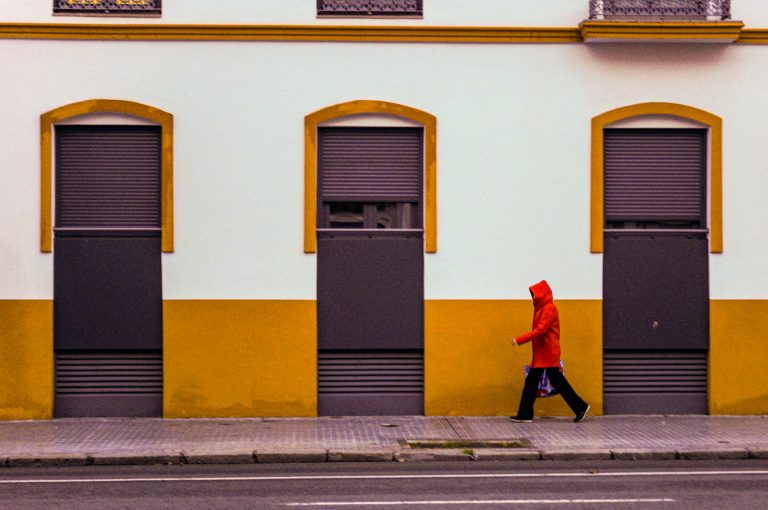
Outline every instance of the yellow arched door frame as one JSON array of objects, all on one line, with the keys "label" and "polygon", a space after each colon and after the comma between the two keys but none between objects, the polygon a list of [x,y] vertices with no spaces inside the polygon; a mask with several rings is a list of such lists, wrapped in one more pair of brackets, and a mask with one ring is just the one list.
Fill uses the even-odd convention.
[{"label": "yellow arched door frame", "polygon": [[634,117],[650,115],[667,115],[692,120],[708,126],[710,137],[709,166],[709,209],[710,253],[721,253],[723,249],[722,216],[722,119],[714,114],[692,107],[680,104],[659,102],[649,102],[615,109],[592,118],[591,149],[591,253],[603,253],[604,231],[604,128],[610,124]]},{"label": "yellow arched door frame", "polygon": [[368,100],[357,100],[327,107],[305,116],[305,143],[304,178],[305,182],[304,205],[304,253],[314,253],[316,249],[317,151],[317,129],[319,124],[337,118],[361,114],[384,114],[397,116],[415,121],[424,127],[425,145],[425,165],[424,188],[425,214],[425,252],[434,254],[437,250],[436,164],[436,117],[424,111],[396,103]]},{"label": "yellow arched door frame", "polygon": [[125,114],[141,118],[159,124],[161,128],[161,223],[162,231],[161,248],[163,252],[174,252],[173,219],[173,115],[153,107],[139,103],[121,100],[103,99],[92,99],[62,106],[41,115],[40,136],[41,158],[41,184],[40,251],[45,252],[52,252],[52,197],[53,125],[73,117],[87,114],[107,112]]}]

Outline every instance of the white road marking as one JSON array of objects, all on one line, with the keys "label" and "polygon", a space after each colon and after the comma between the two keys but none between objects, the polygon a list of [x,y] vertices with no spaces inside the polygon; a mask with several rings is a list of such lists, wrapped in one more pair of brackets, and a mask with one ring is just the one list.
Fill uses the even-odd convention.
[{"label": "white road marking", "polygon": [[284,506],[299,507],[351,506],[398,506],[431,505],[441,506],[448,505],[473,505],[514,504],[518,505],[527,504],[535,505],[540,504],[560,504],[564,505],[579,504],[599,504],[664,503],[673,502],[677,500],[666,498],[648,498],[644,499],[527,499],[505,500],[435,500],[413,501],[376,501],[344,502],[324,502],[288,503]]},{"label": "white road marking", "polygon": [[768,476],[768,470],[705,470],[703,471],[678,471],[570,472],[563,473],[553,472],[478,473],[470,474],[424,474],[384,475],[298,475],[276,476],[231,476],[209,477],[155,477],[109,478],[33,479],[35,478],[0,479],[0,485],[27,484],[115,483],[188,482],[278,481],[325,480],[375,480],[398,479],[489,479],[500,478],[504,479],[527,478],[584,478],[607,477],[672,477],[695,476]]}]

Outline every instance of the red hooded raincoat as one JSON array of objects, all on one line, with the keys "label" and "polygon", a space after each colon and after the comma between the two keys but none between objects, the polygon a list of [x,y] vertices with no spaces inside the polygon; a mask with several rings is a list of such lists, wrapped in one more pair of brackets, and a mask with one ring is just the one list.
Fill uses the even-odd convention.
[{"label": "red hooded raincoat", "polygon": [[537,368],[560,367],[560,327],[558,310],[554,304],[552,291],[547,282],[543,280],[529,288],[533,299],[534,309],[534,316],[531,331],[520,336],[515,339],[519,345],[531,341],[533,354],[531,366]]}]

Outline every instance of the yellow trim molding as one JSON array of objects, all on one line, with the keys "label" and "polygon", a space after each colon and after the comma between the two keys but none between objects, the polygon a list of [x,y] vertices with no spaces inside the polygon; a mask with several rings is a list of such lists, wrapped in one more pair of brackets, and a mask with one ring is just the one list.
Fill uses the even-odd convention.
[{"label": "yellow trim molding", "polygon": [[436,132],[437,121],[435,116],[421,110],[399,104],[382,101],[364,100],[357,100],[327,107],[305,116],[305,149],[304,172],[305,187],[304,196],[304,253],[312,253],[316,252],[317,162],[317,129],[319,124],[334,119],[352,115],[377,113],[397,116],[415,121],[424,127],[425,155],[424,195],[425,205],[425,252],[434,254],[437,250],[436,173],[437,169]]},{"label": "yellow trim molding", "polygon": [[742,22],[678,23],[672,22],[642,23],[586,21],[575,27],[470,27],[440,26],[349,26],[327,25],[209,25],[169,24],[93,24],[71,23],[0,23],[0,39],[92,40],[213,41],[391,42],[454,43],[482,43],[503,44],[526,43],[580,43],[586,41],[620,40],[625,42],[638,41],[694,42],[698,41],[753,44],[768,44],[768,29],[744,29]]},{"label": "yellow trim molding", "polygon": [[41,158],[41,190],[40,251],[45,252],[52,252],[52,177],[53,125],[73,117],[88,114],[104,112],[127,114],[154,122],[161,126],[161,208],[162,252],[174,252],[173,213],[173,116],[169,113],[147,105],[129,101],[105,99],[92,99],[59,107],[41,115],[40,136]]},{"label": "yellow trim molding", "polygon": [[708,126],[710,138],[709,163],[709,218],[710,252],[715,253],[723,252],[722,213],[722,119],[715,115],[693,107],[674,103],[650,102],[615,109],[592,118],[591,149],[591,252],[600,254],[603,250],[604,204],[604,150],[603,146],[604,128],[610,124],[629,118],[648,115],[669,115],[692,120]]},{"label": "yellow trim molding", "polygon": [[582,38],[586,42],[695,42],[718,43],[732,43],[739,39],[744,26],[743,22],[627,22],[605,21],[584,21],[579,26]]},{"label": "yellow trim molding", "polygon": [[113,40],[154,40],[190,41],[199,40],[222,41],[291,41],[402,42],[493,43],[581,43],[581,36],[578,28],[528,27],[467,27],[381,26],[297,25],[191,25],[169,24],[98,24],[32,23],[0,23],[0,39]]},{"label": "yellow trim molding", "polygon": [[740,39],[735,42],[742,44],[768,44],[768,29],[744,29],[741,34]]}]

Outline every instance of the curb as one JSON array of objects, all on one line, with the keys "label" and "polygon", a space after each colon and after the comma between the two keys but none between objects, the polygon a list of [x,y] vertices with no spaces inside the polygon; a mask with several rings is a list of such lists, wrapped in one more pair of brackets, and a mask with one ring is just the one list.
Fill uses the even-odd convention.
[{"label": "curb", "polygon": [[213,464],[294,463],[355,462],[394,462],[476,461],[481,462],[506,461],[539,461],[672,460],[727,460],[768,459],[768,447],[751,448],[689,449],[554,449],[548,450],[501,448],[470,448],[462,449],[440,448],[398,449],[311,449],[275,451],[239,451],[216,453],[206,453],[202,451],[181,452],[177,454],[166,452],[146,452],[127,454],[113,453],[20,455],[0,456],[0,467],[60,467],[83,466]]},{"label": "curb", "polygon": [[57,467],[80,466],[84,466],[88,464],[88,456],[83,455],[51,454],[49,455],[25,456],[21,455],[17,456],[10,456],[4,459],[5,461],[3,465],[9,467]]},{"label": "curb", "polygon": [[530,449],[488,448],[479,448],[474,450],[473,455],[473,460],[478,461],[530,461],[541,460],[542,455],[541,451]]},{"label": "curb", "polygon": [[417,450],[402,450],[394,454],[394,459],[399,462],[418,462],[441,461],[469,461],[473,460],[471,451],[468,449],[437,449],[421,448]]},{"label": "curb", "polygon": [[578,450],[556,449],[557,450],[541,451],[542,460],[611,460],[612,456],[611,451],[606,449],[586,449]]},{"label": "curb", "polygon": [[326,462],[328,459],[328,451],[324,449],[318,449],[316,450],[308,449],[306,450],[280,451],[275,451],[271,452],[267,451],[262,452],[258,451],[254,452],[254,458],[257,463],[313,463]]},{"label": "curb", "polygon": [[328,462],[389,462],[395,460],[395,453],[391,450],[380,449],[378,450],[329,450],[328,455]]},{"label": "curb", "polygon": [[732,459],[745,459],[750,458],[750,454],[748,450],[741,448],[730,448],[728,449],[711,450],[705,449],[698,449],[682,450],[678,451],[679,458],[685,460],[709,460]]},{"label": "curb", "polygon": [[251,464],[256,462],[255,452],[251,451],[233,452],[210,454],[200,451],[192,451],[188,452],[181,452],[186,464]]},{"label": "curb", "polygon": [[678,452],[674,450],[635,449],[617,449],[611,451],[613,459],[618,460],[673,460],[678,459]]}]

